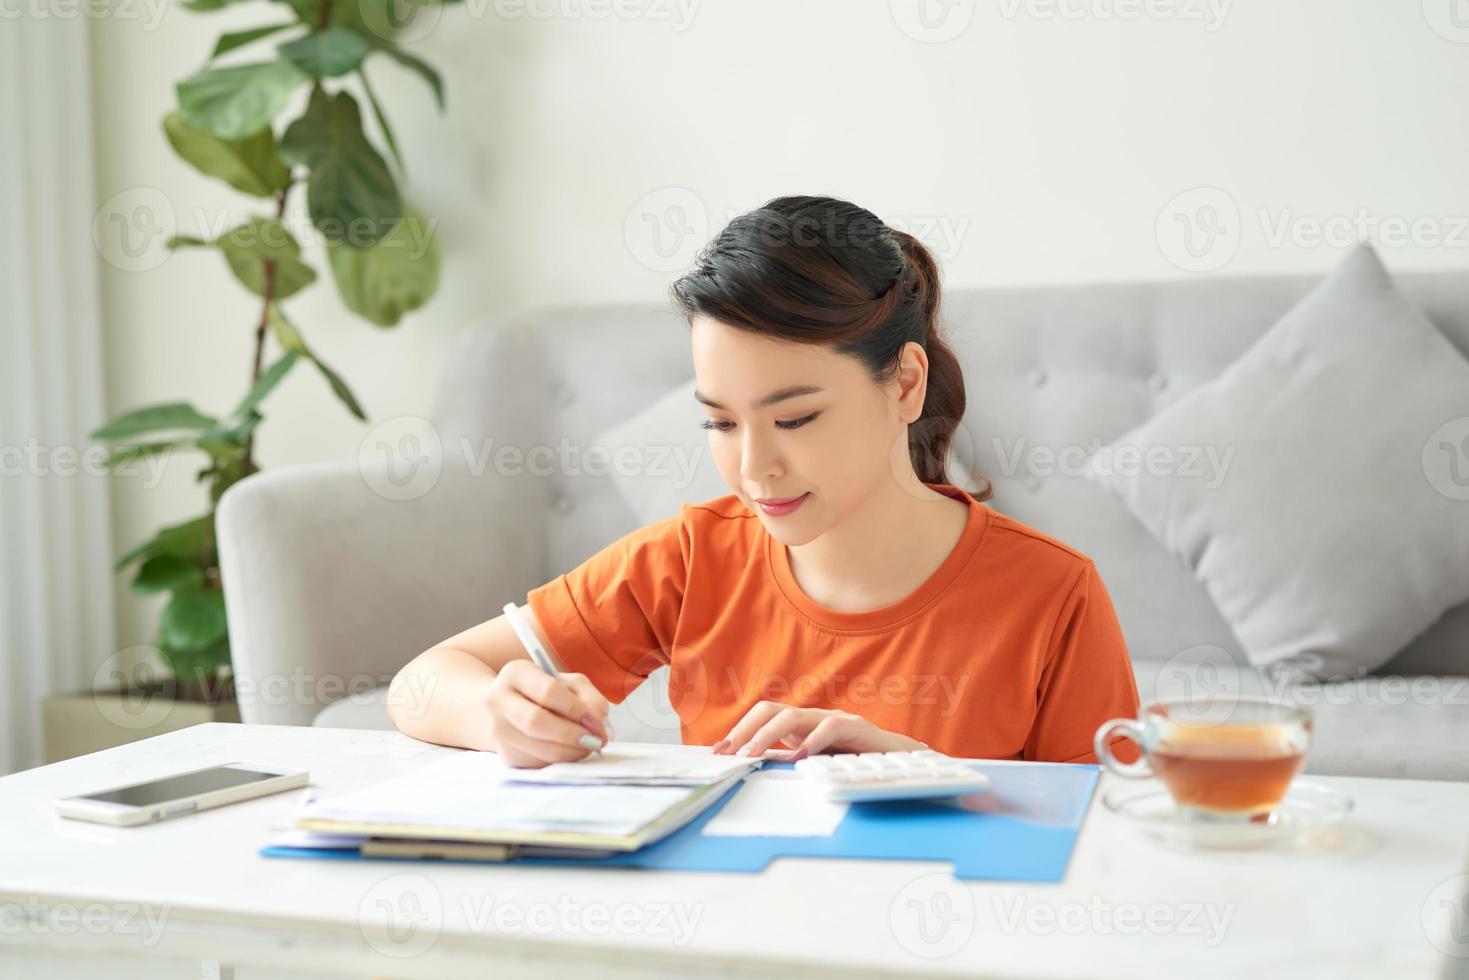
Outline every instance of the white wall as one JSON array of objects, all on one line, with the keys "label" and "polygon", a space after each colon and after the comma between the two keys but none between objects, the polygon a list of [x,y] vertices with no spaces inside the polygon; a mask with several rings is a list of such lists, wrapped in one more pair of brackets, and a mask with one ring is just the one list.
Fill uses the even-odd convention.
[{"label": "white wall", "polygon": [[[695,215],[679,259],[730,215],[783,193],[825,193],[847,197],[918,233],[940,252],[950,286],[1325,270],[1341,250],[1300,237],[1323,221],[1416,221],[1416,243],[1380,243],[1394,270],[1469,263],[1469,134],[1461,102],[1469,86],[1469,18],[1457,28],[1448,0],[1193,0],[929,1],[929,13],[949,13],[931,32],[918,28],[914,0],[619,0],[617,16],[610,0],[470,0],[432,15],[416,50],[445,70],[449,115],[437,118],[422,83],[391,64],[370,64],[407,155],[410,195],[439,226],[447,260],[441,296],[391,333],[344,315],[328,281],[286,305],[321,351],[352,383],[375,420],[426,412],[448,339],[477,315],[563,303],[662,300],[672,277],[651,249],[645,222]],[[103,265],[111,410],[185,397],[207,410],[227,410],[245,388],[255,306],[212,254],[184,253],[136,271]],[[282,7],[252,2],[207,16],[170,6],[152,30],[144,19],[93,22],[100,201],[121,192],[171,208],[182,231],[198,231],[192,213],[251,204],[174,159],[157,126],[173,101],[172,84],[200,63],[218,31],[280,20]],[[318,379],[301,370],[277,393],[258,441],[265,466],[354,455],[365,429],[337,407]],[[118,480],[115,519],[118,549],[203,506],[189,466],[173,466],[156,488]],[[156,611],[119,586],[122,643],[149,642]],[[1223,214],[1214,249],[1191,261],[1174,210],[1196,221]],[[1271,241],[1285,220],[1296,236]]]}]

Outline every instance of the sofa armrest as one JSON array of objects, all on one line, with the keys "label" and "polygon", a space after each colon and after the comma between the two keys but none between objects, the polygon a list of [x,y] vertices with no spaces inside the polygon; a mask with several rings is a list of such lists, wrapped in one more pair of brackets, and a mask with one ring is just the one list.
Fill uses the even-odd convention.
[{"label": "sofa armrest", "polygon": [[448,636],[495,616],[507,601],[523,602],[527,591],[544,581],[547,510],[536,481],[511,479],[488,470],[478,477],[446,457],[439,478],[429,490],[409,499],[391,499],[372,488],[389,486],[356,461],[286,467],[257,474],[231,487],[219,501],[216,526],[241,719],[247,723],[308,725],[322,707],[344,696],[386,684],[412,657]]}]

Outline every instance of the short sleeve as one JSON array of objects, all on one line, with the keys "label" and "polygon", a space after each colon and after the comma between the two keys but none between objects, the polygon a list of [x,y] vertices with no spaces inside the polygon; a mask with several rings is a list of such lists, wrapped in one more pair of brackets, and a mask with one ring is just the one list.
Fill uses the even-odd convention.
[{"label": "short sleeve", "polygon": [[[1047,657],[1039,681],[1037,712],[1022,755],[1025,760],[1076,763],[1098,763],[1093,747],[1094,734],[1105,721],[1115,718],[1136,718],[1139,706],[1136,681],[1125,639],[1110,598],[1093,561],[1087,560],[1063,603],[1047,649]],[[1129,740],[1114,737],[1111,749],[1120,761],[1131,762],[1138,757],[1137,747]]]},{"label": "short sleeve", "polygon": [[570,571],[529,592],[527,599],[557,659],[569,671],[585,674],[610,702],[619,703],[656,669],[668,662],[687,582],[691,541],[686,504],[678,515],[638,529],[613,542]]}]

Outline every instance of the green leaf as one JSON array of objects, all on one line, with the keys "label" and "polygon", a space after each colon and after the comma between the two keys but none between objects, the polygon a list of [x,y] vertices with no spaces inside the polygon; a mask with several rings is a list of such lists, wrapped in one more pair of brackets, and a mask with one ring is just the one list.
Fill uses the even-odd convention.
[{"label": "green leaf", "polygon": [[227,620],[223,595],[219,590],[196,587],[186,587],[175,591],[162,613],[159,626],[161,643],[172,649],[187,652],[204,650],[224,637],[227,631]]},{"label": "green leaf", "polygon": [[174,449],[188,444],[190,440],[176,440],[172,441],[149,443],[117,448],[104,460],[104,467],[112,468],[136,460],[164,454]]},{"label": "green leaf", "polygon": [[133,591],[142,594],[146,594],[198,586],[202,583],[202,573],[198,565],[172,555],[157,555],[144,562],[132,584]]},{"label": "green leaf", "polygon": [[183,0],[182,4],[185,8],[195,12],[211,12],[219,10],[242,0]]},{"label": "green leaf", "polygon": [[379,101],[371,86],[364,70],[359,67],[357,73],[384,139],[392,155],[400,173],[406,175],[406,169],[393,132]]},{"label": "green leaf", "polygon": [[366,414],[346,383],[336,372],[318,358],[305,344],[297,328],[291,324],[277,305],[272,304],[266,316],[280,344],[289,350],[297,350],[310,359],[327,381],[332,390],[354,416],[363,421],[367,420]]},{"label": "green leaf", "polygon": [[116,560],[113,567],[114,573],[119,572],[138,558],[156,553],[158,545],[156,537],[145,540],[137,545]]},{"label": "green leaf", "polygon": [[429,84],[434,94],[437,107],[440,112],[444,112],[446,103],[442,79],[438,72],[426,62],[395,45],[387,42],[379,42],[374,46],[386,53],[400,64],[417,73]]},{"label": "green leaf", "polygon": [[228,667],[232,662],[228,635],[200,650],[186,651],[172,648],[165,643],[159,643],[159,655],[179,685],[179,694],[204,699],[208,691],[219,691],[218,680],[221,667]]},{"label": "green leaf", "polygon": [[170,555],[198,562],[204,562],[213,546],[214,536],[213,514],[205,514],[188,521],[161,529],[154,541],[157,553]]},{"label": "green leaf", "polygon": [[[249,438],[263,417],[252,409],[239,424],[232,427],[211,429],[199,438],[196,445],[210,456],[215,464],[230,465],[243,461],[247,451],[247,446]],[[201,472],[199,480],[214,470],[212,466]]]},{"label": "green leaf", "polygon": [[360,404],[343,379],[332,369],[318,358],[313,356],[312,361],[327,380],[332,390],[354,416],[362,421],[366,421],[367,417]]},{"label": "green leaf", "polygon": [[102,441],[116,441],[147,432],[172,429],[205,429],[217,424],[217,420],[201,413],[186,403],[167,403],[136,410],[120,416],[107,425],[92,432],[90,438]]},{"label": "green leaf", "polygon": [[226,53],[278,32],[285,29],[301,26],[295,22],[284,23],[224,34],[220,37],[210,58],[217,58]]},{"label": "green leaf", "polygon": [[277,49],[281,55],[306,73],[316,78],[340,76],[356,70],[371,48],[367,38],[351,28],[333,23],[323,30],[315,31],[301,38],[279,45]]},{"label": "green leaf", "polygon": [[166,243],[166,247],[171,250],[187,247],[212,247],[212,243],[194,236],[182,235],[174,235],[169,238]]},{"label": "green leaf", "polygon": [[389,231],[404,214],[397,186],[383,158],[373,149],[362,130],[358,103],[346,91],[329,95],[319,88],[314,90],[306,113],[290,125],[281,140],[281,153],[288,163],[310,167],[307,206],[316,225],[328,238],[369,246]]},{"label": "green leaf", "polygon": [[272,262],[274,267],[273,297],[279,299],[293,295],[316,279],[315,271],[300,261],[300,247],[280,220],[255,216],[226,232],[215,241],[239,281],[257,295],[265,296],[266,276],[265,262]]},{"label": "green leaf", "polygon": [[[290,173],[278,155],[274,136],[268,127],[243,140],[225,140],[208,131],[194,126],[180,113],[172,112],[166,116],[163,123],[166,136],[178,155],[201,172],[224,181],[242,192],[266,198],[290,185]],[[200,240],[174,236],[180,244],[205,244]]]},{"label": "green leaf", "polygon": [[431,225],[414,209],[408,208],[406,217],[385,237],[370,247],[360,248],[328,242],[330,264],[339,292],[348,308],[379,326],[395,326],[405,313],[422,307],[435,294],[440,276],[441,254]]},{"label": "green leaf", "polygon": [[267,311],[267,321],[278,344],[286,351],[297,351],[309,357],[310,355],[299,332],[294,325],[290,323],[277,305],[272,304]]},{"label": "green leaf", "polygon": [[308,76],[287,61],[278,60],[231,67],[203,69],[178,83],[176,89],[181,111],[189,122],[226,140],[239,140],[252,136],[270,126],[272,120],[285,106],[293,89],[308,80]]},{"label": "green leaf", "polygon": [[289,349],[261,375],[245,398],[232,414],[242,416],[252,411],[259,404],[290,370],[300,355],[299,350]]}]

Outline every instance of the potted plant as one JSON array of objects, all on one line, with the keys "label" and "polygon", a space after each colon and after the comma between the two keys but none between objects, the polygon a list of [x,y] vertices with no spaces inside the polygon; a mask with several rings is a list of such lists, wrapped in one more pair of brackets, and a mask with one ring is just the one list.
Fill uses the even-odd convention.
[{"label": "potted plant", "polygon": [[[176,85],[178,106],[163,119],[163,133],[177,154],[196,169],[268,204],[265,213],[250,216],[212,238],[176,235],[168,247],[214,251],[242,286],[259,297],[250,385],[222,415],[180,401],[130,410],[90,434],[110,447],[108,467],[181,452],[201,453],[197,478],[208,490],[204,512],[164,527],[117,559],[115,571],[136,567],[131,586],[136,593],[168,595],[158,622],[156,648],[167,675],[154,678],[146,647],[122,651],[99,670],[94,691],[50,698],[42,708],[47,762],[208,720],[239,720],[231,676],[229,639],[214,530],[214,508],[227,488],[258,470],[253,442],[267,397],[288,373],[304,365],[315,371],[351,414],[364,422],[367,415],[345,380],[315,353],[282,304],[315,282],[318,273],[303,260],[300,243],[287,224],[289,205],[302,187],[308,226],[324,240],[327,263],[345,307],[380,327],[391,327],[430,299],[439,284],[440,256],[433,225],[404,201],[398,184],[404,168],[397,142],[366,74],[369,63],[388,59],[410,69],[427,81],[440,111],[444,108],[443,84],[435,69],[393,41],[404,23],[397,0],[285,0],[289,18],[220,36],[205,66]],[[296,93],[308,92],[304,112],[277,130],[276,123]],[[364,101],[395,167],[378,150],[362,125]],[[235,0],[184,0],[196,12],[217,11]],[[268,39],[274,51],[258,56]]]}]

